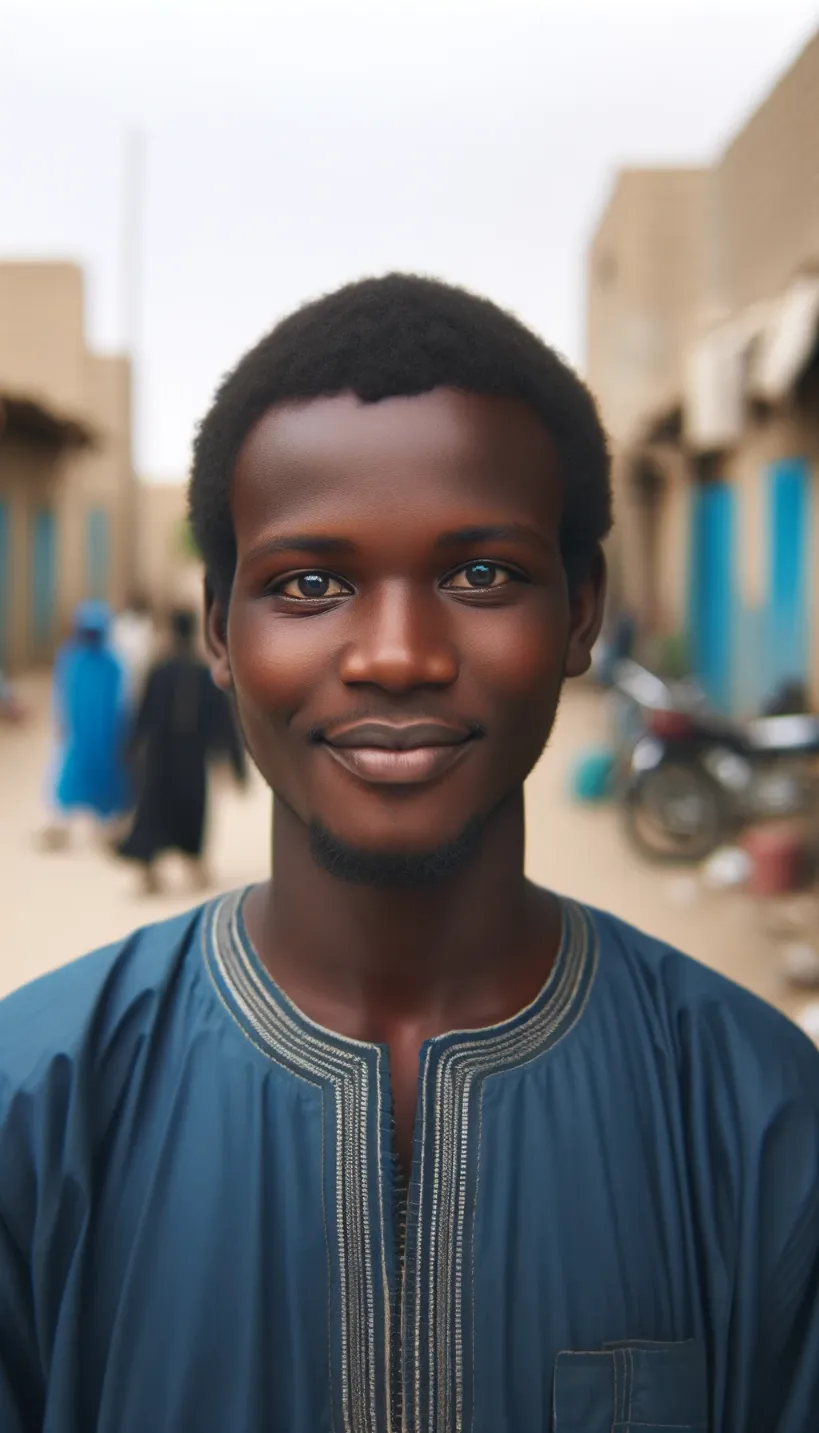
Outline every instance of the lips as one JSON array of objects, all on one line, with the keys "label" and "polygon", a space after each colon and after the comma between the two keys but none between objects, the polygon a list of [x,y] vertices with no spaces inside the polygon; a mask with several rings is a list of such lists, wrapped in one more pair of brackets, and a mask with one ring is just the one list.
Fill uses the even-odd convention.
[{"label": "lips", "polygon": [[430,721],[418,721],[400,724],[370,720],[345,728],[339,728],[323,738],[332,747],[345,749],[364,747],[398,751],[404,751],[424,747],[457,745],[470,739],[474,734],[474,729]]},{"label": "lips", "polygon": [[431,721],[396,723],[370,720],[345,727],[338,727],[322,737],[322,742],[330,756],[351,773],[370,783],[397,785],[418,784],[429,781],[448,771],[461,760],[478,734],[476,727]]}]

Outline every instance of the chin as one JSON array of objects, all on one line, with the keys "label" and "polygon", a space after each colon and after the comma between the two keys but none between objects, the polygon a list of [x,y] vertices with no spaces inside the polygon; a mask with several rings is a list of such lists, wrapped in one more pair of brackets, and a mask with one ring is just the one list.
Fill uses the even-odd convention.
[{"label": "chin", "polygon": [[400,842],[399,833],[391,831],[388,839],[381,841],[350,839],[318,821],[312,822],[309,827],[311,853],[317,864],[335,878],[348,883],[384,889],[419,889],[437,885],[455,876],[474,860],[480,848],[485,822],[474,817],[453,836],[430,845],[428,832],[425,843],[417,845]]}]

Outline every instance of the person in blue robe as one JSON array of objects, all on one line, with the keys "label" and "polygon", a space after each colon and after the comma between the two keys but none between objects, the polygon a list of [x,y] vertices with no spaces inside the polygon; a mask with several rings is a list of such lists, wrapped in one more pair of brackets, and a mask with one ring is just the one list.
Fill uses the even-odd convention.
[{"label": "person in blue robe", "polygon": [[59,741],[53,780],[54,825],[48,834],[51,845],[62,844],[67,833],[67,821],[75,812],[86,811],[105,823],[122,816],[129,808],[131,796],[125,751],[127,735],[127,694],[124,667],[109,645],[110,613],[104,602],[88,601],[79,604],[74,616],[73,633],[57,654],[54,671],[54,709]]},{"label": "person in blue robe", "polygon": [[524,781],[544,749],[564,681],[587,670],[601,618],[605,574],[598,546],[609,525],[608,457],[595,406],[577,378],[534,336],[491,304],[430,280],[392,276],[353,285],[283,321],[227,378],[198,434],[190,493],[194,529],[207,566],[207,628],[213,678],[233,697],[251,755],[274,794],[272,878],[141,930],[14,993],[0,1005],[0,1428],[3,1433],[726,1433],[811,1433],[819,1415],[819,1051],[779,1013],[703,966],[609,915],[533,885],[524,877]]}]

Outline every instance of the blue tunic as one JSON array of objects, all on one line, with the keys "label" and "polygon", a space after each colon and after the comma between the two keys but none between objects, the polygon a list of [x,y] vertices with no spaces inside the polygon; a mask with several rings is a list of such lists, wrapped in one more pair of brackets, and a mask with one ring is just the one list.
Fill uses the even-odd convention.
[{"label": "blue tunic", "polygon": [[130,805],[129,779],[125,761],[125,743],[127,735],[127,689],[124,668],[116,655],[106,645],[90,646],[73,637],[62,648],[55,663],[54,682],[55,715],[61,734],[61,746],[57,760],[54,795],[57,807],[66,812],[81,809],[89,810],[104,818],[122,814]]},{"label": "blue tunic", "polygon": [[428,1041],[421,1054],[413,1169],[405,1210],[394,1168],[387,1051],[333,1035],[304,1018],[270,980],[248,943],[239,893],[152,928],[45,977],[0,1004],[0,1428],[3,1433],[585,1433],[704,1433],[808,1433],[819,1426],[819,1053],[780,1015],[703,967],[611,918],[565,901],[562,949],[548,983],[533,1004],[508,1023]]}]

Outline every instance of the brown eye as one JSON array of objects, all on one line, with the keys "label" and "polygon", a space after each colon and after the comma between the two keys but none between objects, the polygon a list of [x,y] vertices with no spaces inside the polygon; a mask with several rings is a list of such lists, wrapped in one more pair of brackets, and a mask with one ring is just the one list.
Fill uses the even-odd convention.
[{"label": "brown eye", "polygon": [[350,589],[338,579],[326,573],[317,571],[303,573],[288,579],[275,589],[277,594],[298,600],[320,600],[349,595]]},{"label": "brown eye", "polygon": [[506,585],[512,580],[512,576],[508,570],[493,563],[482,561],[476,561],[468,564],[450,577],[445,584],[448,588],[454,588],[460,590],[495,590]]}]

